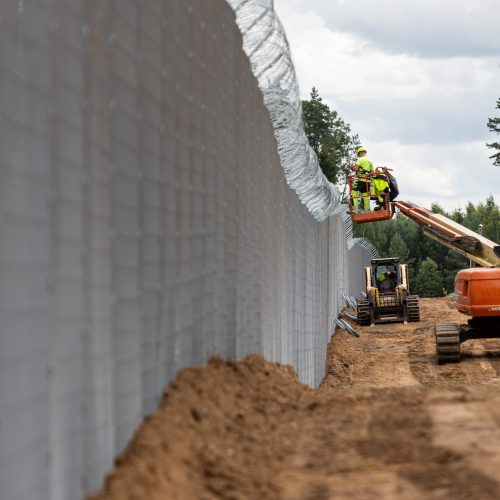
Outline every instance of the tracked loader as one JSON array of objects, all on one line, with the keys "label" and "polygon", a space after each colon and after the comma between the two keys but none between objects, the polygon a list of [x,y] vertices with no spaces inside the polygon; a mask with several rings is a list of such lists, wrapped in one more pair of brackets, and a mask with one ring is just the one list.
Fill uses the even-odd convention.
[{"label": "tracked loader", "polygon": [[399,263],[399,258],[371,259],[371,266],[365,268],[365,279],[366,299],[357,299],[357,321],[362,326],[391,322],[415,322],[420,321],[419,302],[418,296],[409,294],[408,265]]}]

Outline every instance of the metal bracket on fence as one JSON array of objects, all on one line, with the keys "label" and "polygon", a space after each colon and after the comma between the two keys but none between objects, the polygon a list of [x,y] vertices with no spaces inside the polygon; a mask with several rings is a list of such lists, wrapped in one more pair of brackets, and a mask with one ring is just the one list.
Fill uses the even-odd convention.
[{"label": "metal bracket on fence", "polygon": [[350,334],[351,336],[355,337],[359,337],[359,336],[355,330],[345,321],[343,319],[337,318],[336,321],[337,326],[338,326],[343,330]]},{"label": "metal bracket on fence", "polygon": [[338,315],[352,320],[353,321],[357,322],[357,315],[354,314],[348,311],[343,311]]},{"label": "metal bracket on fence", "polygon": [[342,294],[342,297],[347,307],[349,307],[355,310],[357,309],[356,301],[353,297]]}]

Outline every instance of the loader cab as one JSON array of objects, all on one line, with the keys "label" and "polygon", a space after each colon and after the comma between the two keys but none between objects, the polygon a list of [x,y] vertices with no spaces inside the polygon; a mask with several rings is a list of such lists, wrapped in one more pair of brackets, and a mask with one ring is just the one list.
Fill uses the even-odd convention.
[{"label": "loader cab", "polygon": [[401,283],[401,271],[398,258],[389,258],[387,259],[375,259],[371,261],[372,271],[372,286],[378,289],[379,293],[390,293],[395,291],[397,285]]},{"label": "loader cab", "polygon": [[396,269],[378,268],[378,274],[375,279],[375,286],[379,289],[379,293],[383,293],[394,292],[397,281],[396,273]]}]

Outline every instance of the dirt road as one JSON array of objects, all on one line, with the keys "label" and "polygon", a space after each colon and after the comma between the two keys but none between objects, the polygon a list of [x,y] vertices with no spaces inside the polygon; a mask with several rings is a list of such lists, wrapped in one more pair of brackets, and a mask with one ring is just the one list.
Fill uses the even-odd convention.
[{"label": "dirt road", "polygon": [[127,452],[120,457],[103,490],[91,499],[302,499],[306,500],[355,499],[500,499],[500,340],[475,341],[463,345],[463,361],[459,364],[437,366],[434,356],[433,324],[438,321],[465,321],[446,299],[423,299],[421,306],[422,321],[417,324],[398,324],[356,328],[361,338],[354,338],[338,330],[328,346],[327,373],[321,387],[314,390],[300,383],[291,367],[270,363],[257,356],[251,356],[239,364],[214,358],[205,368],[191,368],[181,371],[166,393],[158,411],[140,427]]}]

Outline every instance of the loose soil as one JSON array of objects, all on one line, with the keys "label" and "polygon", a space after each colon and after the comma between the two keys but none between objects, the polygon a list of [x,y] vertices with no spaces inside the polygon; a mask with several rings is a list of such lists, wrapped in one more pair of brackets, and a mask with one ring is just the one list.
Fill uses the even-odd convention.
[{"label": "loose soil", "polygon": [[441,321],[465,322],[467,318],[456,311],[452,302],[445,299],[422,299],[421,304],[421,322],[412,324],[390,324],[362,327],[352,324],[361,337],[355,338],[337,329],[328,345],[326,375],[320,388],[312,389],[302,384],[291,367],[265,361],[261,356],[253,355],[238,363],[214,358],[203,368],[195,367],[182,370],[168,388],[156,413],[146,418],[124,453],[117,458],[115,468],[108,476],[102,491],[89,498],[93,500],[220,499],[292,499],[315,500],[338,499],[500,499],[500,340],[470,341],[462,345],[463,358],[460,364],[436,365],[434,350],[434,323]]}]

